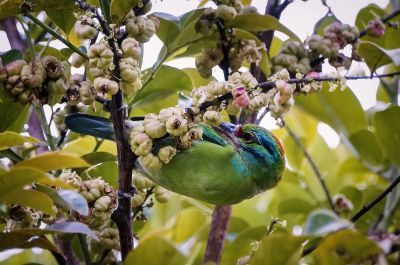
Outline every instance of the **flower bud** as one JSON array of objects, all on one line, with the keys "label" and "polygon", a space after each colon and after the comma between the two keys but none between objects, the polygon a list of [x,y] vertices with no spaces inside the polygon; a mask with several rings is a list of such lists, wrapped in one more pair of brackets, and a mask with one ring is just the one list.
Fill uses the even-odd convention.
[{"label": "flower bud", "polygon": [[156,186],[154,190],[155,199],[159,202],[161,203],[165,203],[169,201],[172,195],[170,191],[160,186]]},{"label": "flower bud", "polygon": [[122,59],[120,62],[120,75],[122,80],[126,82],[134,82],[140,75],[140,68],[139,70],[137,61],[131,58],[127,58],[129,59]]},{"label": "flower bud", "polygon": [[264,107],[266,107],[268,103],[268,98],[266,94],[264,93],[260,93],[260,94],[255,96],[251,99],[250,99],[249,103],[248,108],[253,111],[257,111]]},{"label": "flower bud", "polygon": [[53,56],[46,56],[42,59],[42,63],[47,74],[51,79],[57,79],[63,76],[65,76],[65,69],[63,65],[59,62],[57,58]]},{"label": "flower bud", "polygon": [[160,148],[157,155],[158,155],[159,159],[166,164],[170,162],[172,158],[176,155],[177,150],[174,147],[170,146],[167,146]]},{"label": "flower bud", "polygon": [[149,168],[151,170],[157,170],[161,169],[162,165],[162,163],[160,159],[156,156],[151,153],[150,153],[145,156],[139,158],[141,163],[145,168]]},{"label": "flower bud", "polygon": [[219,112],[217,111],[208,110],[204,113],[203,117],[203,121],[208,124],[212,126],[217,126],[222,122],[222,118]]},{"label": "flower bud", "polygon": [[23,60],[16,60],[6,65],[6,69],[8,76],[19,75],[20,75],[23,66],[27,65],[27,63]]},{"label": "flower bud", "polygon": [[123,92],[128,95],[135,93],[136,93],[141,89],[143,85],[141,80],[139,79],[141,78],[137,78],[134,82],[127,82],[121,81],[120,83],[120,87]]},{"label": "flower bud", "polygon": [[77,53],[75,52],[71,55],[70,60],[71,67],[72,66],[77,68],[81,67],[84,62],[84,58]]},{"label": "flower bud", "polygon": [[145,199],[146,196],[144,192],[140,191],[139,190],[138,194],[136,194],[132,197],[131,201],[132,205],[132,208],[136,208],[140,206],[144,203]]},{"label": "flower bud", "polygon": [[158,118],[161,122],[166,123],[169,118],[173,116],[179,116],[183,115],[183,111],[182,108],[178,107],[171,107],[167,108],[160,110],[158,117]]},{"label": "flower bud", "polygon": [[128,38],[124,39],[121,45],[121,48],[123,52],[123,56],[132,58],[136,60],[140,60],[141,56],[141,49],[138,41],[137,41],[133,38]]},{"label": "flower bud", "polygon": [[94,206],[97,211],[105,211],[109,210],[112,203],[112,200],[110,196],[102,196],[95,201]]},{"label": "flower bud", "polygon": [[187,120],[185,119],[181,116],[171,116],[167,121],[165,126],[168,133],[175,136],[178,136],[184,133],[188,130]]},{"label": "flower bud", "polygon": [[249,99],[246,90],[242,87],[237,87],[236,89],[232,91],[233,99],[232,104],[238,108],[243,108],[247,107],[249,103]]},{"label": "flower bud", "polygon": [[79,188],[82,182],[82,180],[76,172],[69,169],[65,170],[63,170],[59,177],[59,179],[70,185],[75,188]]},{"label": "flower bud", "polygon": [[167,132],[166,128],[164,123],[159,120],[157,115],[155,114],[148,114],[145,116],[144,123],[144,127],[146,134],[148,134],[151,138],[155,139],[156,138],[160,138],[164,136]]},{"label": "flower bud", "polygon": [[226,21],[228,21],[232,20],[236,17],[237,13],[234,7],[222,4],[220,5],[218,5],[218,7],[216,11],[216,16]]},{"label": "flower bud", "polygon": [[47,84],[48,89],[51,93],[58,94],[65,94],[69,87],[69,85],[66,79],[62,77],[56,80],[49,80]]},{"label": "flower bud", "polygon": [[335,208],[340,214],[344,214],[345,215],[350,213],[353,211],[354,207],[352,203],[345,195],[341,194],[337,194],[332,198],[335,206]]},{"label": "flower bud", "polygon": [[98,43],[90,46],[88,53],[89,61],[89,69],[93,67],[94,68],[103,69],[109,66],[113,61],[113,53],[111,49],[107,47],[108,46],[104,43]]},{"label": "flower bud", "polygon": [[97,77],[94,81],[94,87],[96,91],[103,94],[114,95],[117,93],[119,88],[118,83],[112,80],[110,80],[106,78],[101,77]]},{"label": "flower bud", "polygon": [[138,190],[143,190],[148,189],[154,186],[154,184],[144,173],[134,170],[132,172],[132,177],[134,185]]},{"label": "flower bud", "polygon": [[80,88],[79,87],[80,100],[83,104],[88,105],[92,104],[94,101],[96,96],[93,88],[91,85],[90,81],[84,81],[83,83],[82,81]]},{"label": "flower bud", "polygon": [[138,156],[144,156],[150,153],[151,150],[153,145],[153,142],[147,134],[143,133],[137,133],[137,134],[133,136],[130,140],[130,143],[132,151]]},{"label": "flower bud", "polygon": [[179,145],[180,148],[185,149],[190,147],[193,141],[200,140],[202,139],[203,130],[199,127],[192,127],[183,135],[180,136],[180,140]]},{"label": "flower bud", "polygon": [[21,80],[23,83],[31,88],[36,88],[40,87],[46,78],[46,72],[41,62],[39,61],[34,61],[22,67],[20,75],[21,75]]},{"label": "flower bud", "polygon": [[[77,22],[74,27],[74,31],[76,35],[79,39],[92,39],[96,37],[98,33],[98,30],[89,25],[83,24],[81,22]],[[92,20],[88,21],[91,22],[91,21]]]}]

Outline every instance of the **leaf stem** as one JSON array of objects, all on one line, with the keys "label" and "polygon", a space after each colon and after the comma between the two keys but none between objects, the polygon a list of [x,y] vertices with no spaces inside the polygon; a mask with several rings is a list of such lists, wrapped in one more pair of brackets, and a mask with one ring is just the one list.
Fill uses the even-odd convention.
[{"label": "leaf stem", "polygon": [[35,23],[46,31],[64,44],[75,52],[82,56],[83,58],[88,59],[88,57],[86,53],[80,49],[75,46],[71,43],[65,39],[58,33],[53,29],[46,24],[41,21],[30,13],[26,13],[25,16],[29,18]]}]

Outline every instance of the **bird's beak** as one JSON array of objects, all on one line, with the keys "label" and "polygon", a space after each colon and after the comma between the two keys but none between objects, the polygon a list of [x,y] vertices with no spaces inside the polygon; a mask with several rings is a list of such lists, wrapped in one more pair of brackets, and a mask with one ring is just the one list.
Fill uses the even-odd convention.
[{"label": "bird's beak", "polygon": [[231,142],[232,145],[237,147],[240,144],[236,135],[240,127],[241,126],[225,122],[222,122],[217,128],[216,126],[216,130],[220,132],[223,137],[230,142]]}]

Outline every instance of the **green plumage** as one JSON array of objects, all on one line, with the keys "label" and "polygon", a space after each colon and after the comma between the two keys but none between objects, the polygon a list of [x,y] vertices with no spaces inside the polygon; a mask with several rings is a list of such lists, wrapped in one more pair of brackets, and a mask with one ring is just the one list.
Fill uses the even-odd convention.
[{"label": "green plumage", "polygon": [[[178,152],[171,162],[162,166],[160,170],[143,169],[154,182],[174,192],[214,204],[236,204],[257,194],[275,186],[281,178],[285,167],[285,162],[283,150],[278,140],[267,130],[255,125],[245,125],[238,127],[226,125],[215,128],[202,124],[203,134],[203,140],[194,142],[190,148]],[[90,127],[87,115],[70,119],[65,122],[75,124],[85,116],[85,130],[80,130],[89,135]],[[99,131],[99,122],[93,122],[97,131]],[[110,124],[105,122],[104,127],[110,128]],[[77,132],[79,126],[73,126]],[[105,129],[100,131],[104,133]],[[98,136],[93,133],[91,135]]]}]

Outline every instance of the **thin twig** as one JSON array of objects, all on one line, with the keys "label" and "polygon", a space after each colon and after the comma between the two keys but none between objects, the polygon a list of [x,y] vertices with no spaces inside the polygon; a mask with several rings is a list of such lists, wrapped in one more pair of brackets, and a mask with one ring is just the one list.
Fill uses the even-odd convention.
[{"label": "thin twig", "polygon": [[83,57],[87,59],[88,59],[88,57],[86,53],[82,50],[78,48],[71,43],[65,39],[58,33],[53,29],[46,24],[41,21],[36,17],[29,13],[26,13],[25,16],[27,16],[29,18],[36,24],[45,30],[68,47]]},{"label": "thin twig", "polygon": [[[357,221],[364,215],[372,209],[372,208],[386,197],[400,182],[400,176],[398,176],[388,187],[373,200],[369,203],[361,208],[361,210],[359,211],[350,219],[353,223]],[[316,244],[304,250],[302,254],[302,257],[306,256],[314,251],[318,246],[318,244]]]},{"label": "thin twig", "polygon": [[142,212],[143,212],[144,206],[149,198],[153,194],[154,186],[152,187],[146,191],[145,197],[143,201],[139,206],[135,207],[134,212],[132,218],[133,221],[141,211]]},{"label": "thin twig", "polygon": [[284,125],[287,131],[296,144],[300,149],[303,153],[310,165],[312,170],[320,183],[322,187],[326,197],[331,209],[336,213],[337,213],[333,202],[332,197],[323,177],[319,169],[314,161],[296,134],[292,131],[288,125]]}]

